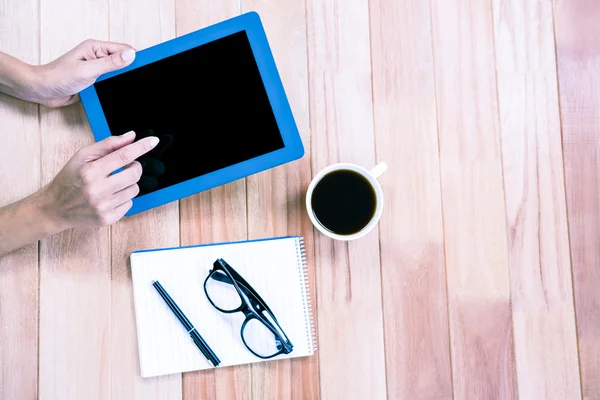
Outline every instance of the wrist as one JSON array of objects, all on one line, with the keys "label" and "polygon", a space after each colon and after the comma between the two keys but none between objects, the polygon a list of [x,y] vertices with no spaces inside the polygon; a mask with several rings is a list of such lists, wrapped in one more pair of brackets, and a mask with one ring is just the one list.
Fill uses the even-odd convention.
[{"label": "wrist", "polygon": [[50,213],[51,207],[44,190],[30,196],[1,208],[0,209],[0,257],[13,251],[29,244],[65,230],[68,227]]},{"label": "wrist", "polygon": [[33,96],[36,92],[35,88],[36,84],[36,67],[33,66],[6,54],[0,53],[0,91],[12,96],[25,100],[31,100]]},{"label": "wrist", "polygon": [[64,231],[73,227],[65,220],[61,216],[60,210],[58,210],[52,196],[49,191],[47,186],[38,191],[29,197],[29,205],[31,208],[31,213],[37,218],[40,228],[46,236],[52,235]]}]

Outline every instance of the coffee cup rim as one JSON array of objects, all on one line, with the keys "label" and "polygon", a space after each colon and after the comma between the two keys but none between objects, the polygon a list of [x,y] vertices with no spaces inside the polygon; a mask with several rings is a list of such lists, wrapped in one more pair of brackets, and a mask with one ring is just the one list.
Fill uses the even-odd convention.
[{"label": "coffee cup rim", "polygon": [[[324,168],[316,174],[309,184],[306,194],[306,210],[313,225],[323,234],[333,239],[341,241],[350,241],[355,240],[367,235],[377,226],[382,214],[384,202],[383,192],[379,182],[365,167],[351,163],[336,163]],[[351,235],[343,235],[337,234],[325,228],[317,219],[312,208],[312,196],[314,189],[324,176],[329,173],[338,170],[349,170],[359,173],[367,179],[375,191],[377,204],[374,215],[366,226],[358,232]]]}]

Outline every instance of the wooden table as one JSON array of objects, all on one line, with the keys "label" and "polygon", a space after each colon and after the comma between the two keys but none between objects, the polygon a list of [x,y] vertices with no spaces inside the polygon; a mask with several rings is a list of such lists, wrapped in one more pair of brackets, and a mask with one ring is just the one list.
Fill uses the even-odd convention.
[{"label": "wooden table", "polygon": [[[127,42],[141,49],[249,10],[260,12],[307,150],[304,159],[121,221],[110,228],[67,231],[0,258],[0,395],[2,399],[216,399],[525,399],[600,399],[600,3],[593,0],[58,0],[0,0],[0,49],[32,63],[47,63],[87,38]],[[142,380],[139,369],[128,255],[136,249],[266,237],[300,233],[306,240],[318,319],[319,352],[313,357]],[[77,149],[93,141],[81,104],[61,109],[49,109],[2,96],[0,100],[0,205],[14,201],[46,185]],[[303,194],[313,174],[333,162],[346,161],[369,167],[384,159],[391,167],[381,180],[387,201],[379,229],[355,243],[335,243],[313,231],[303,207]]]}]

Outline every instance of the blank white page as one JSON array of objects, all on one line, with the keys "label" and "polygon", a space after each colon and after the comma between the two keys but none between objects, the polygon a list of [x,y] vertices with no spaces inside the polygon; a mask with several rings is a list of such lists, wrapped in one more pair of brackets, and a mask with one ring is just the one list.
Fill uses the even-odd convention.
[{"label": "blank white page", "polygon": [[271,360],[313,355],[311,314],[307,305],[311,302],[306,296],[304,269],[302,261],[302,240],[295,237],[259,241],[137,252],[131,254],[131,265],[141,371],[142,377],[147,377],[205,369],[213,367],[191,340],[187,332],[152,285],[153,280],[159,281],[221,361],[219,368],[234,365],[264,361],[251,353],[242,342],[240,330],[245,317],[241,312],[230,314],[220,312],[207,300],[203,285],[215,261],[222,257],[256,290],[271,309],[286,334],[294,346],[292,353],[275,357]]}]

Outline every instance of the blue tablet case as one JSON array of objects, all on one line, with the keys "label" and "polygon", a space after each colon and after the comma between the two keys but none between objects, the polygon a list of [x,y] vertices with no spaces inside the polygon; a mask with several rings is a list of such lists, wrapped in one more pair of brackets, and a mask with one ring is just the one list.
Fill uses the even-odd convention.
[{"label": "blue tablet case", "polygon": [[[239,32],[245,31],[269,100],[284,146],[277,150],[259,156],[134,198],[132,207],[126,215],[133,215],[194,194],[300,158],[304,155],[304,148],[271,51],[259,15],[253,11],[239,16],[137,52],[134,62],[127,67],[101,76],[96,82],[102,81],[146,65]],[[99,141],[112,136],[94,84],[79,94],[96,140]]]}]

